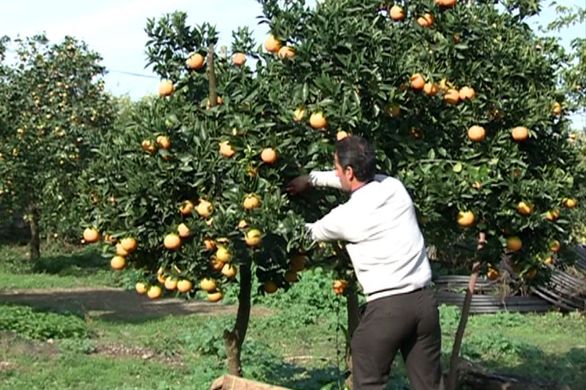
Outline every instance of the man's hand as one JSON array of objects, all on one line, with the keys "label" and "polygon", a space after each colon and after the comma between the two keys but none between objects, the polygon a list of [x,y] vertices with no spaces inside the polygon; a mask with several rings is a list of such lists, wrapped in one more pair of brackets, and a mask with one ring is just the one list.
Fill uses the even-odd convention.
[{"label": "man's hand", "polygon": [[302,192],[306,191],[310,188],[311,184],[310,186],[309,176],[305,175],[306,176],[299,176],[289,182],[286,187],[286,191],[292,195],[297,195]]}]

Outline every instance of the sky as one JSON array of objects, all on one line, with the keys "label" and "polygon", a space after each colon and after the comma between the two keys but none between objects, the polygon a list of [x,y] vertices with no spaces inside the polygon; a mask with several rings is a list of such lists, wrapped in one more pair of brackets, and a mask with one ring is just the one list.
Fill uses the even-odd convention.
[{"label": "sky", "polygon": [[[145,47],[147,37],[144,29],[148,18],[159,18],[165,14],[178,10],[187,12],[189,24],[199,24],[206,22],[216,25],[220,35],[220,45],[229,45],[232,31],[241,26],[248,26],[254,33],[254,37],[258,43],[262,42],[268,32],[268,25],[258,25],[257,16],[261,14],[261,7],[256,0],[62,0],[42,1],[34,0],[0,1],[0,35],[7,35],[12,38],[28,36],[39,33],[45,33],[51,41],[57,43],[67,34],[87,43],[90,49],[99,53],[103,58],[102,63],[109,73],[105,76],[106,89],[114,95],[128,95],[134,99],[157,92],[159,80],[149,69],[145,69],[146,60]],[[564,45],[569,45],[570,40],[579,36],[586,37],[586,23],[558,33]],[[546,7],[540,16],[531,20],[531,24],[546,24],[556,17],[552,7]],[[586,6],[586,0],[558,0],[566,6]],[[581,117],[581,129],[586,125]],[[542,3],[546,5],[551,2],[547,0]]]}]

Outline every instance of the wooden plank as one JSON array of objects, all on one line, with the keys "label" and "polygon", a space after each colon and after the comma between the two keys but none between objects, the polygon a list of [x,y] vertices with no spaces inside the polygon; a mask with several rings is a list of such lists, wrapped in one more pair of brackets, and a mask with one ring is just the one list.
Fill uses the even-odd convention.
[{"label": "wooden plank", "polygon": [[283,387],[275,386],[238,377],[231,375],[225,375],[218,378],[211,384],[210,390],[290,390]]}]

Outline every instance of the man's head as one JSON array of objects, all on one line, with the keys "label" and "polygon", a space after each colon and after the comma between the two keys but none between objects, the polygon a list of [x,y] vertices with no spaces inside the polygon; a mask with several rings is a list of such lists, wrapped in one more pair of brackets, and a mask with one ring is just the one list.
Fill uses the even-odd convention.
[{"label": "man's head", "polygon": [[374,150],[370,143],[360,136],[349,136],[335,143],[335,163],[336,173],[342,183],[342,189],[346,191],[352,191],[360,187],[374,178],[376,166],[376,160]]}]

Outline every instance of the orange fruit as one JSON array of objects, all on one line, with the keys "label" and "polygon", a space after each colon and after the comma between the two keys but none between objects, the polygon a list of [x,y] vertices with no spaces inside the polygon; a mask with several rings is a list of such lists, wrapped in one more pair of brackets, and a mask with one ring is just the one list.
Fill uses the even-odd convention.
[{"label": "orange fruit", "polygon": [[294,58],[296,53],[294,48],[290,46],[284,46],[278,50],[278,57],[281,59],[292,59]]},{"label": "orange fruit", "polygon": [[210,251],[216,248],[216,244],[213,239],[207,238],[205,239],[204,240],[204,246],[207,251]]},{"label": "orange fruit", "polygon": [[455,6],[457,1],[458,0],[435,0],[435,3],[441,7],[446,8],[451,8]]},{"label": "orange fruit", "polygon": [[199,287],[203,290],[209,292],[215,291],[217,288],[217,286],[216,281],[210,278],[205,278],[200,281],[200,283]]},{"label": "orange fruit", "polygon": [[472,100],[475,96],[475,91],[473,88],[465,86],[460,89],[458,93],[459,95],[460,100],[464,101],[465,100]]},{"label": "orange fruit", "polygon": [[181,239],[178,234],[172,233],[168,233],[164,238],[164,247],[170,250],[177,250],[181,245]]},{"label": "orange fruit", "polygon": [[218,246],[218,250],[217,248],[215,255],[217,260],[222,262],[225,263],[231,261],[232,257],[232,255],[228,248],[224,246]]},{"label": "orange fruit", "polygon": [[473,212],[469,211],[460,211],[457,216],[457,222],[460,226],[465,227],[469,227],[473,225],[475,221],[475,216]]},{"label": "orange fruit", "polygon": [[238,66],[242,66],[246,61],[246,55],[243,53],[239,52],[232,54],[232,61],[234,65]]},{"label": "orange fruit", "polygon": [[401,21],[405,19],[405,12],[403,8],[401,6],[397,5],[393,5],[389,10],[389,14],[390,18],[394,21]]},{"label": "orange fruit", "polygon": [[430,82],[428,82],[424,84],[423,91],[426,95],[431,97],[436,95],[437,94],[439,90],[438,86],[434,83]]},{"label": "orange fruit", "polygon": [[336,140],[339,141],[347,137],[348,137],[348,133],[345,131],[341,130],[336,133]]},{"label": "orange fruit", "polygon": [[474,125],[475,126],[471,126],[468,130],[468,137],[471,141],[478,142],[482,141],[484,140],[486,136],[486,132],[484,128],[482,126]]},{"label": "orange fruit", "polygon": [[219,143],[219,151],[221,155],[227,158],[228,158],[232,157],[235,153],[235,151],[230,144],[229,141],[223,141]]},{"label": "orange fruit", "polygon": [[127,238],[123,238],[120,242],[121,246],[126,252],[131,253],[135,251],[137,247],[137,242],[134,238],[130,237],[125,237]]},{"label": "orange fruit", "polygon": [[512,129],[512,137],[515,141],[519,142],[527,140],[529,136],[529,132],[527,128],[522,126],[520,126]]},{"label": "orange fruit", "polygon": [[266,148],[262,150],[261,155],[261,160],[266,163],[268,164],[272,164],[276,162],[277,160],[277,152],[272,148]]},{"label": "orange fruit", "polygon": [[228,263],[223,266],[221,271],[223,275],[230,279],[234,278],[236,276],[237,272],[237,268],[233,265]]},{"label": "orange fruit", "polygon": [[300,272],[304,270],[306,261],[306,257],[304,255],[300,254],[296,254],[291,257],[290,262],[290,268],[296,272]]},{"label": "orange fruit", "polygon": [[211,261],[210,259],[210,265],[213,270],[218,272],[222,270],[225,263],[222,262],[215,258],[214,257]]},{"label": "orange fruit", "polygon": [[285,280],[289,283],[296,283],[298,280],[298,276],[296,271],[294,270],[290,270],[286,271],[284,276]]},{"label": "orange fruit", "polygon": [[552,106],[552,111],[553,115],[558,116],[561,114],[562,110],[561,104],[557,102],[555,102]]},{"label": "orange fruit", "polygon": [[269,34],[264,43],[264,46],[267,51],[272,53],[276,53],[280,50],[282,45],[280,41],[272,34]]},{"label": "orange fruit", "polygon": [[555,221],[559,218],[560,214],[560,211],[557,209],[554,209],[547,211],[545,215],[545,219],[551,221]]},{"label": "orange fruit", "polygon": [[159,96],[163,97],[168,96],[169,96],[174,92],[175,88],[172,81],[170,80],[162,80],[159,86]]},{"label": "orange fruit", "polygon": [[172,277],[169,277],[165,279],[164,285],[167,290],[172,291],[176,289],[177,287],[178,280],[177,279]]},{"label": "orange fruit", "polygon": [[444,96],[444,101],[449,104],[452,105],[456,105],[459,101],[459,94],[458,90],[454,89],[448,89]]},{"label": "orange fruit", "polygon": [[199,203],[196,207],[196,212],[202,217],[206,218],[210,216],[212,214],[213,210],[213,205],[208,201],[201,199]]},{"label": "orange fruit", "polygon": [[562,201],[563,206],[569,209],[572,209],[576,207],[578,203],[576,199],[574,198],[564,198]]},{"label": "orange fruit", "polygon": [[519,251],[522,247],[522,242],[520,238],[516,236],[511,236],[506,239],[506,248],[511,251],[514,252]]},{"label": "orange fruit", "polygon": [[116,255],[121,256],[126,256],[130,253],[129,252],[125,250],[122,246],[120,242],[118,243],[117,243],[115,247],[115,251]]},{"label": "orange fruit", "polygon": [[194,70],[198,70],[202,68],[203,68],[205,60],[204,56],[198,53],[194,53],[189,56],[186,61],[186,67],[189,69]]},{"label": "orange fruit", "polygon": [[428,13],[426,13],[418,18],[417,17],[417,22],[420,26],[425,27],[427,28],[432,26],[434,22],[434,18],[432,14]]},{"label": "orange fruit", "polygon": [[387,108],[387,112],[392,118],[396,118],[400,116],[401,111],[400,106],[395,104],[396,105],[391,105]]},{"label": "orange fruit", "polygon": [[545,259],[544,259],[543,263],[550,266],[554,264],[554,260],[552,256],[549,256]]},{"label": "orange fruit", "polygon": [[146,152],[150,154],[152,154],[156,152],[156,147],[151,140],[143,140],[141,144],[142,149]]},{"label": "orange fruit", "polygon": [[260,230],[256,229],[250,229],[245,235],[245,241],[248,246],[255,247],[260,245],[262,241],[262,234]]},{"label": "orange fruit", "polygon": [[248,222],[245,220],[243,219],[239,221],[238,226],[239,229],[243,229],[247,227],[248,227]]},{"label": "orange fruit", "polygon": [[119,270],[123,269],[126,265],[126,261],[124,257],[120,256],[117,255],[112,258],[110,263],[111,267],[115,270]]},{"label": "orange fruit", "polygon": [[170,148],[171,144],[170,138],[167,136],[161,135],[156,138],[157,145],[158,144],[162,149],[167,150]]},{"label": "orange fruit", "polygon": [[304,111],[306,110],[301,107],[298,107],[294,112],[293,118],[295,122],[298,122],[302,121],[305,117],[306,112]]},{"label": "orange fruit", "polygon": [[487,278],[492,281],[496,280],[498,279],[500,275],[498,271],[499,270],[497,270],[493,268],[489,268],[487,274]]},{"label": "orange fruit", "polygon": [[144,294],[148,291],[148,287],[146,283],[142,282],[137,282],[135,285],[135,289],[138,294]]},{"label": "orange fruit", "polygon": [[150,299],[157,299],[162,295],[162,291],[161,287],[157,285],[153,285],[148,288],[147,295]]},{"label": "orange fruit", "polygon": [[178,231],[179,236],[182,238],[186,238],[190,236],[191,234],[191,232],[189,228],[185,223],[181,223],[178,227],[177,231]]},{"label": "orange fruit", "polygon": [[411,89],[417,90],[421,90],[423,89],[425,85],[425,81],[422,75],[418,73],[415,74],[410,77]]},{"label": "orange fruit", "polygon": [[336,295],[342,295],[347,287],[348,286],[348,282],[345,280],[334,280],[332,284],[332,287]]},{"label": "orange fruit", "polygon": [[527,216],[533,213],[534,207],[530,202],[520,201],[517,206],[517,210],[519,214],[526,216]]},{"label": "orange fruit", "polygon": [[223,296],[222,292],[218,291],[214,292],[212,292],[207,294],[207,298],[209,302],[216,302],[220,301],[223,297]]},{"label": "orange fruit", "polygon": [[263,287],[264,291],[269,294],[275,293],[278,289],[278,287],[276,283],[274,281],[270,280],[265,282],[264,281]]},{"label": "orange fruit", "polygon": [[557,253],[560,251],[561,247],[561,245],[559,241],[557,240],[553,240],[550,244],[550,249],[553,253]]},{"label": "orange fruit", "polygon": [[89,227],[83,230],[83,239],[84,239],[86,243],[94,243],[100,240],[100,234],[98,230],[92,227]]},{"label": "orange fruit", "polygon": [[257,208],[261,206],[261,201],[259,197],[254,194],[250,194],[245,197],[245,198],[243,202],[243,206],[245,210],[251,210]]},{"label": "orange fruit", "polygon": [[327,121],[322,112],[316,112],[311,114],[309,122],[310,122],[310,126],[315,129],[322,129],[326,127],[327,125]]},{"label": "orange fruit", "polygon": [[190,280],[182,279],[177,282],[177,290],[182,293],[186,293],[192,290],[193,286],[192,282]]},{"label": "orange fruit", "polygon": [[187,200],[183,202],[180,207],[180,213],[183,215],[189,215],[191,214],[194,207],[193,203],[191,201]]}]

